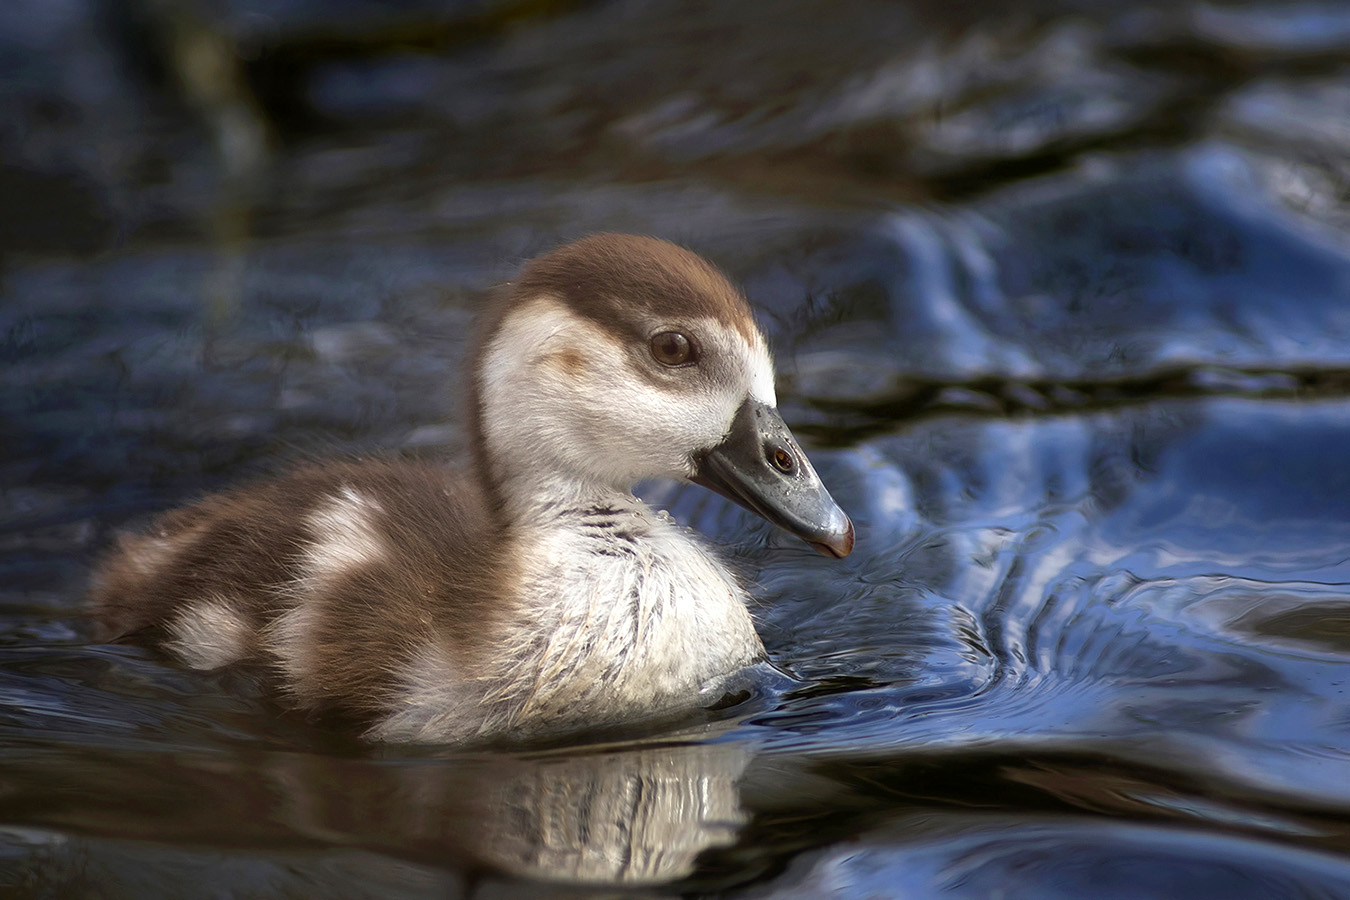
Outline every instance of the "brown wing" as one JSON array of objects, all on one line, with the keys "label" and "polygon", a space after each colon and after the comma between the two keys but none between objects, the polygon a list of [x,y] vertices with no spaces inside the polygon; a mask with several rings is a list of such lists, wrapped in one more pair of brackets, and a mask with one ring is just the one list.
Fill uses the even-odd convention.
[{"label": "brown wing", "polygon": [[232,662],[259,663],[277,669],[283,687],[307,708],[338,708],[362,715],[379,715],[416,647],[439,641],[467,664],[502,607],[502,530],[474,482],[429,464],[413,462],[343,462],[305,468],[283,478],[215,496],[162,516],[146,534],[125,537],[100,567],[92,592],[92,607],[105,639],[157,643],[201,669]]}]

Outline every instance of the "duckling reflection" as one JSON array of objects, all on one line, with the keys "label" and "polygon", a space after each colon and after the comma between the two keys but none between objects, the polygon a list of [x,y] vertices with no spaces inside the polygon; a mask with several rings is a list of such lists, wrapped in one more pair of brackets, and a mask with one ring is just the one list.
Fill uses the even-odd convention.
[{"label": "duckling reflection", "polygon": [[475,464],[462,475],[416,462],[334,462],[203,501],[163,517],[148,535],[126,539],[95,580],[94,606],[108,639],[153,641],[194,669],[250,664],[271,674],[294,707],[358,720],[373,739],[447,742],[529,738],[648,718],[695,707],[720,679],[766,658],[739,582],[698,536],[657,514],[631,493],[636,481],[664,476],[713,488],[835,558],[852,551],[854,526],[828,493],[776,410],[772,362],[745,299],[706,261],[664,240],[601,234],[563,247],[530,263],[485,319],[471,366],[470,401]]},{"label": "duckling reflection", "polygon": [[731,845],[747,818],[740,805],[736,783],[749,758],[740,745],[703,745],[691,747],[658,748],[595,756],[571,756],[523,767],[481,797],[483,822],[489,825],[474,844],[479,857],[507,871],[532,877],[592,883],[649,884],[668,882],[692,873],[697,855],[711,848]]},{"label": "duckling reflection", "polygon": [[[363,855],[374,865],[399,861],[470,883],[488,877],[593,885],[636,886],[673,882],[694,873],[700,854],[735,843],[747,818],[740,792],[755,750],[742,741],[707,742],[702,733],[696,741],[521,754],[485,753],[379,759],[288,751],[152,750],[161,765],[146,761],[146,750],[82,749],[78,767],[62,755],[43,754],[26,761],[6,794],[11,807],[24,810],[24,826],[125,842],[168,855],[175,868],[186,864],[174,856],[191,850],[225,850],[255,861],[235,871],[256,877],[259,865],[274,866],[266,895],[314,896],[314,885],[329,883],[332,863],[315,864],[316,854]],[[70,866],[79,885],[90,859],[62,860],[36,848],[38,866]],[[230,872],[217,861],[214,886]],[[258,881],[240,893],[256,895]]]},{"label": "duckling reflection", "polygon": [[350,768],[330,758],[287,755],[275,757],[266,773],[271,797],[286,797],[285,824],[291,830],[330,842],[335,836],[367,849],[455,864],[458,869],[503,873],[514,877],[589,884],[646,885],[669,882],[690,875],[701,852],[733,844],[747,817],[740,803],[738,783],[753,753],[744,744],[728,742],[607,749],[580,754],[555,752],[516,757],[501,755],[400,762],[373,768],[364,763]]}]

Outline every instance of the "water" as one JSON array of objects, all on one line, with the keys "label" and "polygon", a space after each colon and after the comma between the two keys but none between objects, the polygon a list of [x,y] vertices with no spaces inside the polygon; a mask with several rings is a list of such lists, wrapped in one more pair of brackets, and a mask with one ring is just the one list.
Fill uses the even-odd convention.
[{"label": "water", "polygon": [[[15,897],[474,897],[710,894],[734,897],[1350,897],[1350,265],[1348,13],[1338,4],[968,4],[784,5],[769,16],[749,5],[660,3],[459,8],[229,1],[201,7],[15,3],[0,15],[0,194],[13,212],[0,235],[0,882]],[[745,286],[776,346],[783,410],[859,531],[853,556],[832,562],[699,488],[650,485],[649,496],[714,538],[755,585],[756,617],[776,668],[740,704],[668,726],[596,736],[582,745],[470,754],[436,747],[372,747],[284,712],[243,673],[186,673],[141,648],[91,645],[80,612],[88,572],[115,532],[198,495],[314,456],[391,451],[463,460],[458,370],[474,308],[527,257],[597,228],[661,234],[710,255]],[[172,47],[205,29],[234,42],[221,101],[177,78]]]}]

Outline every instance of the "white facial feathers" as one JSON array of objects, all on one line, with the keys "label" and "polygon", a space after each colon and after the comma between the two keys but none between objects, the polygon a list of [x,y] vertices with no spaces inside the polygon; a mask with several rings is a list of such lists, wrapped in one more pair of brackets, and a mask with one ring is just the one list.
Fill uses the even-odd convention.
[{"label": "white facial feathers", "polygon": [[740,340],[728,341],[744,353],[744,365],[750,379],[749,396],[754,399],[770,407],[777,408],[773,362],[766,343],[762,335],[756,333],[753,343],[746,343],[736,332],[729,332],[730,336]]},{"label": "white facial feathers", "polygon": [[575,311],[559,298],[543,296],[521,303],[507,314],[485,348],[478,373],[485,442],[497,477],[596,482],[626,490],[637,480],[655,477],[684,477],[692,474],[692,455],[718,444],[729,431],[737,410],[748,397],[774,405],[773,365],[762,337],[748,342],[741,331],[709,317],[681,323],[651,322],[647,332],[685,331],[700,349],[696,363],[687,367],[665,368],[652,358],[648,344],[620,328],[610,328]]}]

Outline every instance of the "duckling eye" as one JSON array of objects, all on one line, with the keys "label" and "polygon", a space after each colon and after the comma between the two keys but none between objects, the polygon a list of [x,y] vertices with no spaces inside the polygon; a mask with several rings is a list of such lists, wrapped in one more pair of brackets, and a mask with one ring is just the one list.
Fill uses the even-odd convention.
[{"label": "duckling eye", "polygon": [[695,357],[694,347],[688,336],[676,331],[669,331],[656,334],[651,339],[650,346],[653,357],[661,364],[672,367],[688,364],[694,361]]}]

